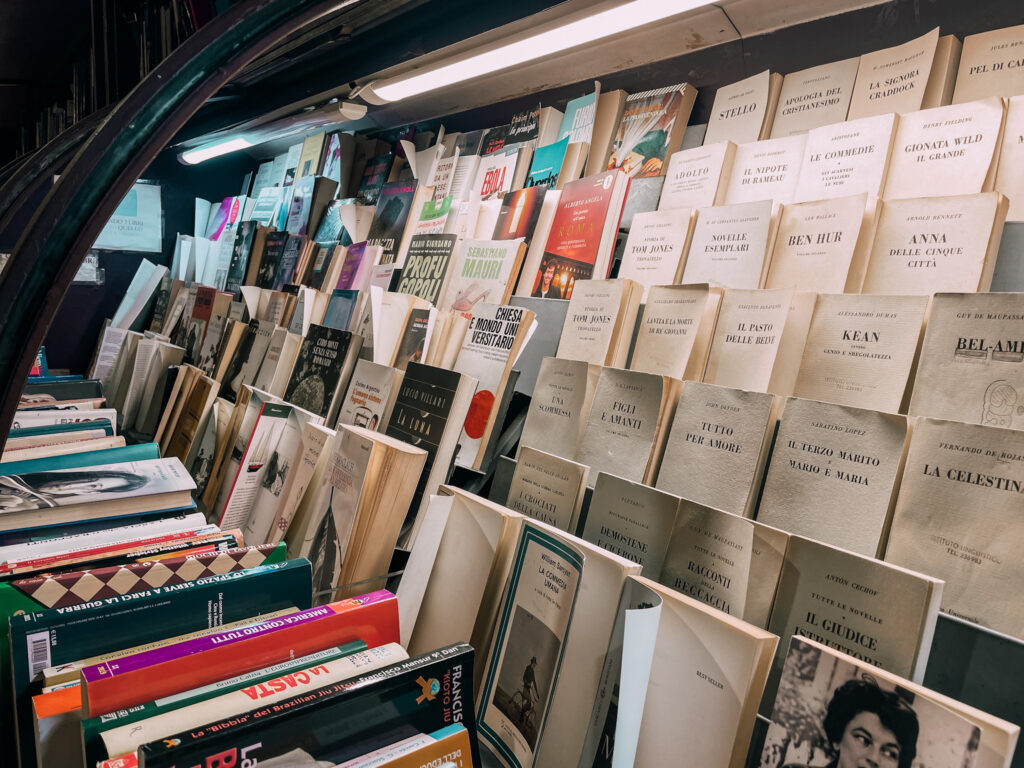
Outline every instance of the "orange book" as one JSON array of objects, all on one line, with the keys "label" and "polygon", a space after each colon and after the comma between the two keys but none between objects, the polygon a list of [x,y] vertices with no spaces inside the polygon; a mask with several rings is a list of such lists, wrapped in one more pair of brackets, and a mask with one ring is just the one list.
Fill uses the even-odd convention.
[{"label": "orange book", "polygon": [[398,601],[388,590],[379,591],[282,616],[254,626],[193,639],[83,668],[81,692],[83,717],[94,717],[259,669],[359,639],[372,648],[399,640]]}]

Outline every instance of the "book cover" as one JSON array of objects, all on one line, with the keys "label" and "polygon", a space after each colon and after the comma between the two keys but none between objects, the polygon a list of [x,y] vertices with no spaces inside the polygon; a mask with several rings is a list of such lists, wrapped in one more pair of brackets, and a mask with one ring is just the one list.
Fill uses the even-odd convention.
[{"label": "book cover", "polygon": [[492,236],[492,240],[514,240],[520,238],[529,246],[532,241],[548,187],[543,185],[527,187],[508,193],[504,196]]},{"label": "book cover", "polygon": [[351,354],[353,345],[357,350],[362,338],[348,332],[313,324],[300,347],[299,355],[286,389],[285,400],[305,410],[325,418],[332,412],[336,413],[340,403],[339,390],[348,384],[344,376],[346,361],[355,356]]},{"label": "book cover", "polygon": [[642,290],[637,283],[627,279],[605,280],[593,279],[580,282],[570,301],[557,350],[557,356],[565,359],[580,360],[593,364],[624,367]]},{"label": "book cover", "polygon": [[520,446],[529,446],[568,459],[575,457],[582,432],[587,420],[593,392],[599,368],[583,361],[546,357],[542,360],[520,439]]},{"label": "book cover", "polygon": [[479,159],[479,163],[475,171],[470,190],[477,193],[482,201],[502,197],[513,187],[513,180],[520,157],[520,150],[514,148],[483,154]]},{"label": "book cover", "polygon": [[[375,255],[376,249],[369,250],[367,242],[363,241],[348,246],[336,286],[337,289],[362,290],[366,288]],[[329,286],[323,286],[326,290]]]},{"label": "book cover", "polygon": [[919,111],[924,105],[924,98],[939,40],[939,27],[928,33],[897,46],[861,55],[858,71],[847,116],[848,121],[894,112],[898,114]]},{"label": "book cover", "polygon": [[470,316],[478,304],[507,304],[520,269],[525,251],[525,245],[521,239],[507,240],[470,240],[463,241],[457,250],[448,283],[442,299],[436,307],[441,311],[451,311]]},{"label": "book cover", "polygon": [[891,113],[815,128],[808,133],[794,198],[796,202],[815,201],[864,193],[872,197],[880,196],[884,188],[892,148],[900,117]]},{"label": "book cover", "polygon": [[774,434],[776,415],[773,395],[751,392],[687,380],[683,385],[668,437],[656,487],[698,503],[751,518],[763,474],[769,444]]},{"label": "book cover", "polygon": [[523,445],[519,451],[505,504],[510,509],[569,533],[574,533],[585,491],[588,467],[565,458]]},{"label": "book cover", "polygon": [[620,217],[621,209],[613,210],[612,202],[615,197],[616,170],[603,173],[566,184],[562,191],[544,250],[544,256],[536,275],[532,277],[533,288],[530,295],[547,298],[570,298],[574,283],[578,280],[606,278],[608,274],[596,274],[594,270],[602,249],[607,219]]},{"label": "book cover", "polygon": [[417,296],[432,304],[437,305],[447,281],[452,255],[456,242],[456,236],[449,234],[417,234],[412,237],[406,259],[396,291]]},{"label": "book cover", "polygon": [[621,259],[618,277],[632,279],[644,287],[641,303],[645,304],[650,286],[677,284],[681,274],[691,227],[691,208],[674,208],[670,210],[639,212],[634,216]]},{"label": "book cover", "polygon": [[239,225],[236,232],[225,286],[225,290],[233,294],[236,298],[240,298],[240,288],[246,275],[250,256],[257,229],[257,221],[242,221]]},{"label": "book cover", "polygon": [[757,392],[767,392],[775,367],[785,325],[789,316],[793,293],[790,289],[771,291],[725,290],[713,335],[703,382]]},{"label": "book cover", "polygon": [[732,205],[725,205],[699,209],[682,277],[682,284],[707,283],[727,288],[752,290],[760,287],[768,251],[772,229],[772,200],[763,200]]},{"label": "book cover", "polygon": [[1007,100],[1007,116],[997,170],[995,188],[1009,198],[1008,221],[1017,222],[1024,221],[1024,165],[1024,95]]},{"label": "book cover", "polygon": [[797,397],[893,413],[898,412],[904,396],[925,318],[928,301],[927,296],[880,296],[837,294],[821,294],[817,300],[793,393]]},{"label": "book cover", "polygon": [[760,73],[718,89],[715,96],[703,144],[707,145],[728,141],[740,144],[757,141],[762,138],[765,122],[772,116],[768,114],[772,84],[772,74],[767,70]]},{"label": "book cover", "polygon": [[271,287],[275,291],[281,291],[285,284],[292,283],[300,257],[300,252],[303,248],[306,240],[301,234],[289,234],[281,251],[281,257],[277,264]]},{"label": "book cover", "polygon": [[642,178],[663,175],[664,164],[669,156],[679,148],[695,95],[695,90],[685,83],[633,94],[626,99],[622,116],[617,127],[607,169],[621,169],[631,177]]},{"label": "book cover", "polygon": [[1024,24],[987,31],[964,37],[952,100],[954,105],[995,97],[1009,98],[1024,94],[1024,89],[1015,70],[1019,68],[1019,59],[1013,52],[1019,49],[1024,39]]},{"label": "book cover", "polygon": [[933,297],[919,359],[909,410],[911,416],[921,416],[1010,429],[1024,429],[1024,347],[1019,340],[1020,322],[1024,317],[1024,295],[1015,293],[958,294],[937,294]]},{"label": "book cover", "polygon": [[885,553],[886,561],[908,568],[921,570],[946,581],[941,608],[952,615],[1015,637],[1024,637],[1024,611],[1006,585],[1020,583],[1022,566],[1018,556],[1020,501],[1024,488],[1024,431],[926,418],[916,421]]},{"label": "book cover", "polygon": [[656,285],[651,287],[638,324],[637,334],[629,369],[681,379],[700,381],[703,377],[721,298],[721,291],[702,284],[688,285]]},{"label": "book cover", "polygon": [[281,261],[285,245],[289,237],[288,232],[270,232],[267,236],[263,258],[260,264],[256,279],[256,286],[260,288],[273,289],[278,268]]},{"label": "book cover", "polygon": [[792,201],[798,180],[807,137],[800,135],[750,142],[738,145],[735,150],[726,188],[724,205],[768,200],[784,204]]},{"label": "book cover", "polygon": [[713,144],[690,148],[673,154],[669,160],[657,208],[659,210],[671,210],[677,208],[692,209],[722,204],[731,170],[732,161],[737,145],[728,141]]},{"label": "book cover", "polygon": [[395,369],[404,372],[409,362],[423,362],[433,328],[431,318],[432,308],[414,308],[410,311],[396,350],[393,364]]},{"label": "book cover", "polygon": [[365,167],[356,192],[356,200],[363,205],[373,205],[377,204],[383,188],[387,180],[394,157],[394,152],[388,152],[373,157],[366,161]]},{"label": "book cover", "polygon": [[543,186],[553,189],[557,186],[558,179],[562,169],[569,143],[569,139],[566,137],[554,143],[537,148],[534,153],[525,183],[525,187]]},{"label": "book cover", "polygon": [[846,119],[859,65],[859,58],[855,57],[813,67],[785,75],[779,95],[777,107],[772,125],[771,139],[802,134],[820,126],[841,123]]},{"label": "book cover", "polygon": [[337,425],[348,424],[376,431],[381,429],[392,406],[402,377],[391,367],[374,363],[370,360],[360,359],[356,363],[345,399],[339,412]]},{"label": "book cover", "polygon": [[568,137],[569,143],[582,142],[591,143],[598,99],[600,91],[600,84],[595,81],[595,89],[593,93],[588,93],[583,96],[570,100],[566,105],[558,135],[559,139]]},{"label": "book cover", "polygon": [[412,214],[411,209],[417,186],[415,181],[404,181],[385,184],[380,191],[376,209],[367,239],[368,244],[381,247],[380,264],[395,263],[407,222]]},{"label": "book cover", "polygon": [[782,414],[758,509],[758,520],[793,534],[805,536],[867,556],[878,557],[884,549],[903,466],[905,447],[909,429],[905,416],[806,400],[789,398]]}]

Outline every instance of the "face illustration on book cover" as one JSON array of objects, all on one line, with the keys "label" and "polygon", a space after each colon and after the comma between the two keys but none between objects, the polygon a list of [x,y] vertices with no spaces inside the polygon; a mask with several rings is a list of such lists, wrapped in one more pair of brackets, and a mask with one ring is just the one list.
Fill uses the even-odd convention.
[{"label": "face illustration on book cover", "polygon": [[99,501],[105,498],[114,499],[144,493],[147,486],[155,485],[160,481],[159,477],[137,471],[132,468],[110,468],[78,470],[45,471],[22,475],[0,476],[0,512],[9,512],[57,507],[87,501]]},{"label": "face illustration on book cover", "polygon": [[975,764],[981,733],[979,728],[954,712],[915,693],[877,678],[868,664],[860,665],[826,652],[794,636],[789,649],[761,759],[761,768],[809,768],[816,765],[831,768],[857,768],[864,765],[880,768],[908,768],[925,765],[931,768],[964,768]]}]

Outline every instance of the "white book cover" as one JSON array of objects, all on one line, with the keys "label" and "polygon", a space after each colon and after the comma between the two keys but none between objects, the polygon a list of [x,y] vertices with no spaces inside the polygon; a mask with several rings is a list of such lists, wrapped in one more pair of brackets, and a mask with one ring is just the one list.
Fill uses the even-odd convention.
[{"label": "white book cover", "polygon": [[708,283],[726,288],[755,289],[760,287],[772,226],[772,200],[764,200],[742,204],[705,208],[698,211],[681,282],[685,284]]},{"label": "white book cover", "polygon": [[753,142],[737,146],[726,188],[724,205],[767,200],[785,204],[792,201],[795,191],[806,142],[806,136],[799,135],[789,137]]},{"label": "white book cover", "polygon": [[719,88],[716,94],[704,141],[705,145],[725,141],[730,141],[739,144],[756,141],[760,138],[768,104],[770,87],[770,72],[766,70],[758,74],[732,84]]},{"label": "white book cover", "polygon": [[771,138],[776,138],[800,134],[821,126],[842,122],[846,119],[859,66],[859,57],[813,67],[785,75],[772,127]]},{"label": "white book cover", "polygon": [[794,198],[796,202],[814,201],[863,193],[876,197],[881,196],[887,175],[890,153],[899,119],[897,115],[890,113],[827,126],[812,130],[808,135]]},{"label": "white book cover", "polygon": [[658,211],[679,208],[698,208],[721,204],[731,170],[731,165],[736,147],[734,143],[726,141],[685,149],[675,153],[670,157],[658,205]]}]

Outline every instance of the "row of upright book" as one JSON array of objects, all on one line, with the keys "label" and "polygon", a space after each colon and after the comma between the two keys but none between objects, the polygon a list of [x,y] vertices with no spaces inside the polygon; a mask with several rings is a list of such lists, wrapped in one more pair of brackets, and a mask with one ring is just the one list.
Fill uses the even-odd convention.
[{"label": "row of upright book", "polygon": [[[101,336],[87,376],[32,376],[0,461],[0,595],[4,626],[5,766],[170,766],[554,768],[685,763],[710,766],[877,765],[1009,768],[1020,727],[923,687],[940,611],[1021,639],[1018,499],[1024,485],[1019,403],[1023,294],[988,294],[1003,226],[1021,182],[1014,151],[1023,87],[994,63],[1024,31],[1014,27],[959,41],[934,31],[896,48],[786,76],[765,73],[718,91],[706,135],[684,134],[696,91],[687,84],[633,94],[593,90],[559,110],[538,106],[487,132],[405,134],[397,145],[339,132],[313,135],[247,176],[240,194],[213,205],[197,199],[194,226],[158,264],[145,261]],[[489,476],[502,452],[509,483],[490,482],[491,501],[452,485],[455,464],[474,477]],[[528,395],[518,446],[500,442],[515,388]],[[750,745],[758,714],[770,721],[763,747]]]}]

